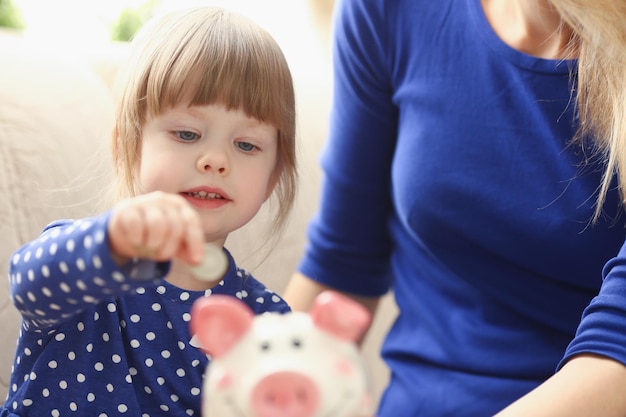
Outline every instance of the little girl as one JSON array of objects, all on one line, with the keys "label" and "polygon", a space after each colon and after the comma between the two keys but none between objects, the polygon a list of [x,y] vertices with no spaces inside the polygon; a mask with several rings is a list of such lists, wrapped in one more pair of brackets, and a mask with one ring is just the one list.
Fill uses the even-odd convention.
[{"label": "little girl", "polygon": [[199,416],[201,379],[209,360],[193,342],[188,326],[190,307],[197,298],[214,294],[229,294],[240,298],[257,313],[270,311],[289,312],[284,300],[236,265],[225,248],[229,264],[224,276],[208,281],[193,270],[201,262],[205,243],[223,247],[228,234],[249,222],[272,193],[278,198],[276,227],[282,226],[292,206],[295,192],[295,103],[291,74],[281,50],[268,33],[249,20],[220,9],[203,7],[170,14],[146,26],[133,42],[113,136],[112,151],[118,179],[116,186],[120,200],[111,210],[98,217],[74,221],[61,220],[48,225],[39,237],[14,253],[9,270],[12,299],[24,318],[7,399],[0,409],[0,417],[31,416]]}]

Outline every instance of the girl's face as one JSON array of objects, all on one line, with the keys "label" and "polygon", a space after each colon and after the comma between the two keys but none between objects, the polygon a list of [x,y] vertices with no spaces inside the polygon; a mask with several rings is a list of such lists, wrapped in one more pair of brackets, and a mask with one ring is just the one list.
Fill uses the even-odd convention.
[{"label": "girl's face", "polygon": [[201,217],[206,241],[223,244],[228,234],[244,225],[251,220],[271,193],[276,183],[277,176],[275,170],[277,159],[277,130],[272,126],[246,116],[242,110],[228,110],[220,105],[192,106],[178,105],[153,118],[149,118],[142,129],[142,144],[138,175],[140,192],[162,191],[181,195],[197,210]]}]

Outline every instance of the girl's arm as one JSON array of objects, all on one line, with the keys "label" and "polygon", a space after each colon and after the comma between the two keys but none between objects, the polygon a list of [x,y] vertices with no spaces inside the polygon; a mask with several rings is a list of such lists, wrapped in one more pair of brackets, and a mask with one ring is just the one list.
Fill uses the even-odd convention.
[{"label": "girl's arm", "polygon": [[54,327],[70,317],[98,302],[116,297],[123,293],[145,284],[147,280],[163,278],[167,271],[167,265],[148,261],[127,262],[123,265],[119,265],[113,260],[108,241],[106,228],[110,217],[110,212],[96,218],[58,221],[47,226],[39,237],[23,246],[14,253],[9,264],[9,280],[12,301],[23,317],[25,329],[44,329]]},{"label": "girl's arm", "polygon": [[626,366],[614,360],[600,356],[588,354],[582,354],[574,357],[568,362],[554,375],[540,386],[498,413],[496,417],[621,417],[626,416]]},{"label": "girl's arm", "polygon": [[9,267],[9,276],[12,300],[22,315],[25,329],[43,329],[56,326],[63,321],[94,304],[117,297],[151,281],[164,278],[169,270],[169,260],[176,257],[191,263],[197,263],[202,256],[203,234],[198,215],[183,198],[177,195],[154,192],[119,202],[110,212],[92,219],[56,222],[47,227],[39,238],[23,246],[12,256]]}]

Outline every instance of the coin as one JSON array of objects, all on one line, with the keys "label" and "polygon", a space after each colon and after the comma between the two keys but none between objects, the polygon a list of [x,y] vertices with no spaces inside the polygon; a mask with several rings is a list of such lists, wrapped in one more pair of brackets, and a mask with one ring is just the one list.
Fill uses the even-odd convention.
[{"label": "coin", "polygon": [[198,279],[204,281],[214,281],[222,277],[226,273],[228,266],[228,259],[222,248],[216,245],[207,242],[204,246],[204,251],[202,260],[199,265],[190,267],[192,274]]}]

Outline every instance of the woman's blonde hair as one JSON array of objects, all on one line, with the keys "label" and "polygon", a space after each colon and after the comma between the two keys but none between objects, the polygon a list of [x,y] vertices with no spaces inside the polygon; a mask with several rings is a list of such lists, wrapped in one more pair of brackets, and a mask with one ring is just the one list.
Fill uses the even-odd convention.
[{"label": "woman's blonde hair", "polygon": [[570,26],[574,33],[572,43],[578,51],[578,67],[577,96],[579,119],[579,137],[593,137],[606,162],[607,166],[600,189],[594,219],[602,214],[602,205],[610,188],[613,177],[617,172],[622,202],[626,201],[625,187],[626,183],[626,1],[620,0],[551,0],[566,24]]},{"label": "woman's blonde hair", "polygon": [[274,126],[278,133],[275,197],[278,205],[275,224],[280,229],[284,225],[294,203],[296,183],[295,106],[294,88],[290,70],[280,47],[269,33],[247,18],[220,8],[210,7],[197,7],[183,11],[173,12],[146,25],[132,42],[132,53],[121,79],[122,87],[112,140],[112,152],[117,182],[114,187],[115,199],[135,196],[138,192],[135,175],[141,156],[141,130],[148,118],[159,115],[165,110],[178,104],[186,97],[192,96],[189,105],[223,104],[228,109],[242,109],[249,116]]}]

